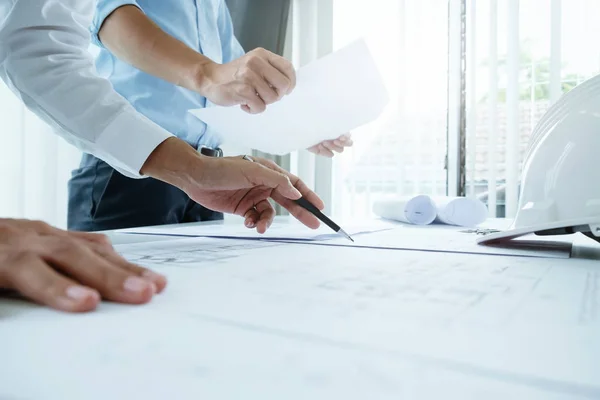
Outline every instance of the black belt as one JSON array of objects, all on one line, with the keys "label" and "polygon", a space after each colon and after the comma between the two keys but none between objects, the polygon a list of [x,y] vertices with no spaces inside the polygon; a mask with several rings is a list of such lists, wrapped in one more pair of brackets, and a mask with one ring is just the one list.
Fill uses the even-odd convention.
[{"label": "black belt", "polygon": [[223,157],[223,152],[221,148],[216,148],[216,149],[204,146],[203,145],[200,149],[200,153],[203,155],[211,157]]}]

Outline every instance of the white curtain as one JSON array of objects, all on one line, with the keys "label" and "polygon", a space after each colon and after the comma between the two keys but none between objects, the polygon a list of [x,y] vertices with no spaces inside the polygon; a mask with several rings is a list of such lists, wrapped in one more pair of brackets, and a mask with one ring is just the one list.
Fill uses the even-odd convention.
[{"label": "white curtain", "polygon": [[4,85],[0,85],[0,121],[2,121],[2,144],[0,148],[0,217],[39,219],[61,227],[66,227],[67,185],[71,170],[78,165],[80,153],[55,134],[48,126],[31,113],[27,111],[18,98]]}]

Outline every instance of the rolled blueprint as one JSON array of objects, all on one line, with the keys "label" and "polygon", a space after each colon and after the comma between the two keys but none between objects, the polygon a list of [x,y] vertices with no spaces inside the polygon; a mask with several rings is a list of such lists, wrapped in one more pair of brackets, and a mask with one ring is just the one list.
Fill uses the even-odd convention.
[{"label": "rolled blueprint", "polygon": [[437,217],[435,222],[451,225],[455,225],[469,227],[473,227],[480,224],[486,220],[488,212],[486,205],[476,198],[456,197],[433,197],[432,199],[437,208]]},{"label": "rolled blueprint", "polygon": [[458,197],[432,197],[425,195],[417,195],[419,196],[402,197],[378,201],[374,205],[374,213],[381,218],[388,219],[418,225],[427,225],[434,222],[444,224],[471,227],[478,225],[485,221],[487,217],[487,208],[485,204],[479,200],[474,198]]},{"label": "rolled blueprint", "polygon": [[436,207],[432,199],[428,196],[424,195],[419,196],[405,197],[378,201],[374,205],[374,213],[378,216],[382,218],[418,225],[426,225],[430,224],[436,219],[437,215]]}]

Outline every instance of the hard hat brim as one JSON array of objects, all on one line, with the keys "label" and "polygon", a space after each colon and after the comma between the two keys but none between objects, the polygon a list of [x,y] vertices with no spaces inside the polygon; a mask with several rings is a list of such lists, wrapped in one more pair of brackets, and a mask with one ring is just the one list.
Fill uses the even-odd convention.
[{"label": "hard hat brim", "polygon": [[[513,228],[503,231],[497,231],[486,234],[477,238],[477,243],[482,245],[489,244],[496,242],[502,242],[539,232],[549,231],[566,228],[589,225],[591,231],[596,237],[600,237],[600,216],[591,218],[589,217],[576,220],[554,222],[550,223],[533,226],[517,228]],[[563,234],[576,233],[574,232],[567,232]]]}]

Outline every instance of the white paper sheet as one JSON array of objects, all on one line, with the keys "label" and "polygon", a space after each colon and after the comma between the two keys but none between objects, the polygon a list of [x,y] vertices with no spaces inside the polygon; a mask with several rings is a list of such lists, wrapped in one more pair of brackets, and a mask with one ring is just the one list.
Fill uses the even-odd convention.
[{"label": "white paper sheet", "polygon": [[[119,246],[118,250],[133,261],[140,255],[157,260],[160,252],[174,252],[176,260],[147,264],[168,275],[169,287],[146,307],[128,307],[104,303],[95,314],[69,315],[22,303],[0,302],[2,351],[0,399],[76,399],[141,398],[151,400],[268,398],[287,399],[408,399],[435,400],[448,398],[501,400],[506,399],[558,400],[600,397],[600,319],[595,312],[599,298],[593,289],[598,279],[597,261],[554,260],[551,264],[535,258],[472,256],[468,255],[380,251],[295,244],[291,245],[230,240],[186,239],[171,244],[161,243]],[[229,253],[229,258],[210,261],[213,253]],[[196,264],[178,262],[191,256],[200,256]]]},{"label": "white paper sheet", "polygon": [[400,225],[395,228],[362,236],[352,243],[335,238],[324,243],[331,246],[358,247],[380,249],[413,250],[452,253],[522,256],[542,258],[569,258],[572,250],[573,237],[547,237],[527,236],[513,241],[509,243],[486,246],[477,244],[478,230],[461,227],[438,225],[421,226],[411,225]]},{"label": "white paper sheet", "polygon": [[[274,224],[263,234],[257,233],[256,229],[249,229],[241,224],[205,225],[186,224],[180,225],[173,225],[154,227],[143,227],[120,230],[121,233],[138,234],[146,234],[176,236],[202,237],[237,238],[250,239],[283,240],[320,241],[334,239],[342,236],[333,231],[323,223],[317,230],[312,230],[297,222],[282,224]],[[379,231],[389,229],[391,225],[381,222],[374,221],[367,225],[343,226],[341,227],[351,236],[361,235]]]},{"label": "white paper sheet", "polygon": [[388,102],[388,94],[374,60],[364,40],[360,40],[344,48],[300,69],[297,74],[297,86],[294,92],[277,103],[270,105],[264,113],[256,115],[247,114],[238,107],[212,107],[189,111],[206,123],[223,137],[225,143],[232,143],[269,153],[282,155],[300,149],[304,149],[327,139],[333,139],[356,128],[374,120],[381,114]]},{"label": "white paper sheet", "polygon": [[285,223],[276,223],[264,234],[259,234],[253,229],[249,229],[237,224],[207,225],[186,224],[126,229],[117,232],[132,234],[144,234],[179,237],[223,238],[251,240],[263,240],[283,242],[300,242],[321,243],[334,246],[440,252],[478,254],[524,256],[543,258],[569,258],[572,250],[573,236],[545,237],[527,236],[505,244],[485,246],[477,244],[478,229],[443,225],[430,225],[424,226],[406,225],[380,220],[375,220],[352,226],[344,226],[345,230],[354,238],[355,242],[350,242],[323,224],[318,230],[311,230],[297,222]]}]

